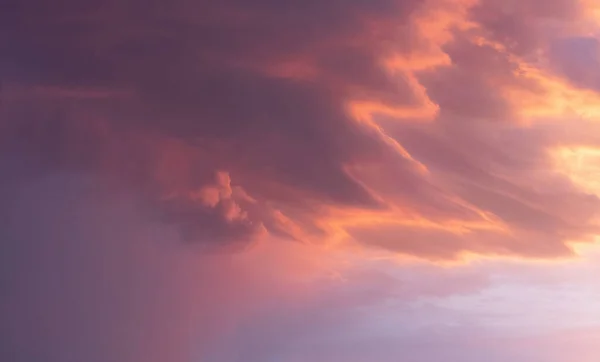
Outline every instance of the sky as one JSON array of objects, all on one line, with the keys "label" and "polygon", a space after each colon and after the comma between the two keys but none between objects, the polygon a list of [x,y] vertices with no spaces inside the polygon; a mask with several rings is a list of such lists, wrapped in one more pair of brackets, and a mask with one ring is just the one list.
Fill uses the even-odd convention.
[{"label": "sky", "polygon": [[600,338],[600,147],[600,0],[54,0],[4,0],[0,10],[0,361],[28,362],[598,362]]}]

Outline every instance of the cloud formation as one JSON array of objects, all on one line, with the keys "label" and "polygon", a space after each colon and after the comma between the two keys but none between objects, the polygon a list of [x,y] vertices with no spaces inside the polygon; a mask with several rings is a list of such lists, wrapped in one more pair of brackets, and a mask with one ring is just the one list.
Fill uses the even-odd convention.
[{"label": "cloud formation", "polygon": [[599,270],[598,255],[586,261],[538,266],[523,262],[489,261],[449,268],[416,261],[400,264],[338,249],[270,239],[243,253],[213,254],[203,252],[200,244],[179,243],[178,227],[156,223],[147,212],[142,212],[128,192],[119,194],[94,178],[72,174],[42,178],[23,186],[21,191],[13,194],[9,218],[2,203],[0,273],[3,297],[0,303],[0,357],[15,362],[60,361],[179,362],[304,361],[396,361],[399,356],[414,362],[433,362],[443,357],[459,361],[525,361],[565,362],[576,356],[580,362],[596,362],[600,328],[600,310],[596,304],[600,291],[596,278]]},{"label": "cloud formation", "polygon": [[[0,19],[0,70],[3,80],[0,141],[5,189],[52,174],[77,173],[92,175],[116,190],[126,189],[158,220],[177,227],[187,241],[199,243],[212,250],[243,247],[270,235],[305,242],[334,242],[382,248],[392,252],[436,260],[456,259],[466,254],[551,258],[571,256],[573,242],[589,242],[597,231],[598,196],[573,180],[553,155],[563,146],[598,147],[590,135],[597,112],[597,40],[590,36],[589,3],[561,0],[543,1],[415,1],[242,1],[202,2],[77,1],[65,0],[55,3],[9,1]],[[577,120],[579,132],[563,133],[569,121]]]},{"label": "cloud formation", "polygon": [[0,14],[0,360],[20,362],[241,362],[491,361],[597,362],[600,333],[597,239],[599,233],[600,181],[600,5],[597,0],[151,0],[2,0]]}]

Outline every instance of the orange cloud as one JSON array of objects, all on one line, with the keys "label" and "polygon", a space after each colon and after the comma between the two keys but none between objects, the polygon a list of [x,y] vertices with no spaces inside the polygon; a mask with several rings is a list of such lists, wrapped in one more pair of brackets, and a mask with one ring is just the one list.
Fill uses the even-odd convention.
[{"label": "orange cloud", "polygon": [[[468,254],[553,258],[572,255],[571,242],[591,240],[597,232],[596,220],[600,201],[571,169],[548,152],[566,146],[597,147],[591,122],[600,116],[598,89],[574,70],[580,69],[562,55],[572,47],[592,55],[594,42],[589,39],[594,17],[593,3],[562,0],[494,1],[352,1],[348,3],[309,1],[301,9],[268,0],[252,6],[240,0],[229,0],[220,5],[203,4],[202,17],[182,16],[195,10],[178,1],[168,9],[153,9],[124,21],[125,8],[117,6],[106,12],[68,5],[57,21],[41,20],[6,46],[8,81],[20,90],[19,97],[5,96],[2,113],[2,149],[20,162],[10,178],[20,180],[60,172],[89,172],[130,190],[163,222],[177,226],[189,239],[213,245],[246,245],[269,234],[306,242],[364,245],[428,259],[455,259]],[[77,36],[67,36],[61,29],[75,29],[90,17],[112,23],[110,29],[92,24]],[[2,24],[22,24],[30,20],[29,10],[20,8],[10,20],[0,17]],[[577,129],[562,133],[571,117],[582,117]],[[585,74],[594,75],[594,59],[586,63]]]}]

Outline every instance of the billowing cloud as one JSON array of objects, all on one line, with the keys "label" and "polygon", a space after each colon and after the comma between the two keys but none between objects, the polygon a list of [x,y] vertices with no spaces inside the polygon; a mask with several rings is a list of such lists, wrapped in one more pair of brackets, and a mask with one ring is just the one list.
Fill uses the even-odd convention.
[{"label": "billowing cloud", "polygon": [[[572,255],[571,243],[590,241],[597,228],[598,197],[573,181],[557,164],[552,152],[561,147],[590,141],[585,131],[562,139],[556,130],[573,115],[591,110],[595,101],[595,38],[590,36],[586,2],[560,1],[338,1],[280,2],[276,1],[158,2],[151,5],[135,1],[63,1],[55,4],[11,2],[1,16],[0,65],[3,81],[0,141],[4,156],[3,184],[16,188],[19,183],[65,172],[93,175],[116,190],[127,190],[160,221],[176,226],[185,238],[215,248],[245,246],[270,235],[307,242],[352,241],[428,259],[453,259],[469,253],[540,257],[562,257]],[[593,129],[592,121],[585,119],[579,129]],[[548,108],[549,98],[561,103]]]},{"label": "billowing cloud", "polygon": [[600,224],[600,88],[599,63],[600,5],[597,0],[170,0],[3,0],[0,15],[0,361],[239,362],[491,361],[597,362],[600,324],[597,241]]}]

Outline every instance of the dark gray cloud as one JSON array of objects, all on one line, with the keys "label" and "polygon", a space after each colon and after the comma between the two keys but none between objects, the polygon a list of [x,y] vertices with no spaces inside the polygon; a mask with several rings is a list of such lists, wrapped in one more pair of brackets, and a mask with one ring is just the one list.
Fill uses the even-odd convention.
[{"label": "dark gray cloud", "polygon": [[[2,122],[6,130],[3,145],[10,148],[11,156],[32,159],[29,173],[72,171],[116,174],[158,206],[170,221],[184,223],[186,230],[219,225],[226,229],[229,222],[213,218],[223,213],[187,201],[163,202],[165,190],[154,180],[157,154],[148,150],[162,147],[163,139],[173,139],[206,156],[201,159],[185,160],[196,172],[186,183],[188,193],[206,186],[217,171],[225,170],[254,197],[306,211],[318,203],[377,208],[385,206],[346,172],[346,165],[377,161],[390,152],[378,133],[354,121],[345,110],[348,97],[359,96],[407,105],[417,102],[409,86],[400,79],[391,79],[380,65],[382,46],[394,36],[383,29],[371,35],[372,22],[404,21],[420,3],[382,0],[377,2],[303,2],[301,6],[266,1],[254,4],[238,1],[193,4],[185,2],[144,4],[136,2],[63,1],[59,4],[9,3],[1,19],[4,32],[13,36],[2,39],[1,63],[6,87]],[[270,69],[296,57],[306,57],[306,66],[314,69],[316,79],[299,79],[270,75]],[[84,93],[103,88],[116,93],[125,88],[128,94],[104,99],[85,99],[63,95],[78,92]],[[239,239],[246,230],[274,222],[265,218],[231,232],[230,239]],[[398,160],[398,173],[419,182],[412,165]],[[31,94],[30,86],[46,88],[45,97]],[[16,88],[22,90],[19,100],[9,94]],[[201,238],[221,239],[218,235],[209,232]],[[52,96],[53,90],[64,97]]]}]

